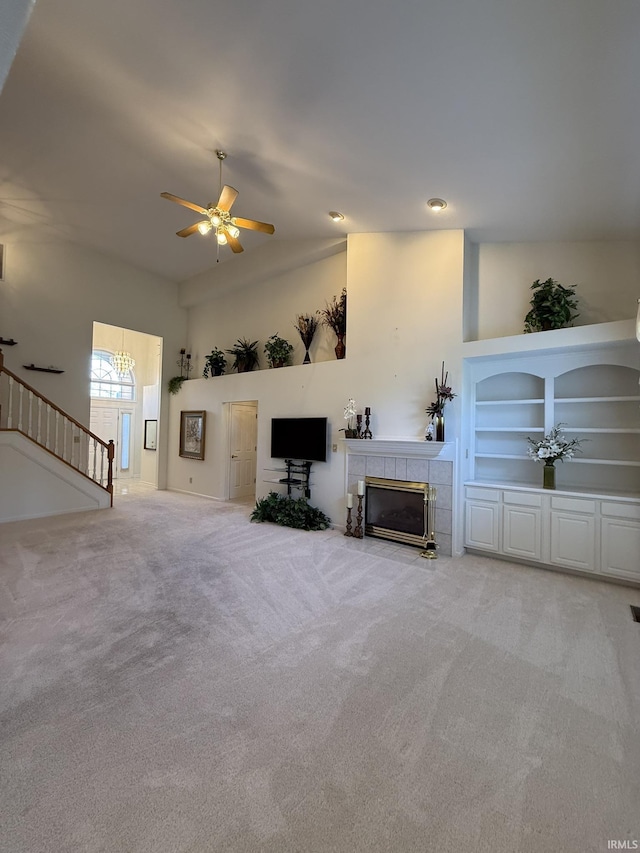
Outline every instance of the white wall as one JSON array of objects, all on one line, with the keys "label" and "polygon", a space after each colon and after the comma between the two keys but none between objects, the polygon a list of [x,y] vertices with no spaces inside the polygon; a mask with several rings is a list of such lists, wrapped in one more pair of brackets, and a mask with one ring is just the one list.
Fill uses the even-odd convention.
[{"label": "white wall", "polygon": [[[264,481],[269,466],[270,420],[276,416],[329,416],[333,442],[340,443],[344,406],[350,396],[355,398],[361,411],[367,404],[373,409],[372,426],[375,435],[422,438],[428,419],[424,410],[434,395],[434,379],[445,359],[455,391],[461,376],[463,264],[463,233],[442,231],[407,234],[362,234],[348,237],[346,280],[348,291],[346,359],[189,381],[172,401],[168,487],[223,498],[227,496],[228,441],[225,402],[258,400],[258,438],[257,495],[265,495],[272,487]],[[246,336],[263,341],[273,331],[282,331],[295,313],[314,309],[323,287],[338,295],[343,283],[339,258],[330,258],[300,268],[241,289],[227,304],[222,298],[214,306],[234,329],[227,332],[235,340],[243,319],[247,323]],[[339,443],[339,452],[330,453],[328,462],[313,464],[312,501],[339,523],[344,521],[345,452]],[[180,410],[205,410],[207,414],[206,457],[203,463],[178,457]],[[189,339],[202,347],[203,333],[216,323],[216,313],[205,306],[190,311]],[[451,439],[457,434],[457,400],[447,412]],[[206,351],[218,341],[209,336]]]},{"label": "white wall", "polygon": [[583,325],[628,319],[635,315],[640,286],[640,241],[590,242],[554,243],[483,244],[478,245],[477,276],[478,298],[478,339],[483,339],[521,334],[524,327],[524,318],[530,307],[531,285],[537,279],[543,281],[551,277],[566,286],[576,284],[580,315],[574,325]]},{"label": "white wall", "polygon": [[[174,362],[186,336],[186,312],[178,307],[178,288],[176,284],[89,249],[65,242],[12,242],[6,240],[5,281],[0,283],[0,336],[18,341],[17,347],[3,347],[6,366],[82,423],[88,424],[90,404],[88,371],[94,321],[135,329],[164,338],[164,373],[176,372]],[[65,370],[65,374],[57,375],[27,371],[21,365],[33,363],[37,365],[54,365]],[[166,441],[160,452],[166,453]],[[160,472],[165,463],[160,459]]]}]

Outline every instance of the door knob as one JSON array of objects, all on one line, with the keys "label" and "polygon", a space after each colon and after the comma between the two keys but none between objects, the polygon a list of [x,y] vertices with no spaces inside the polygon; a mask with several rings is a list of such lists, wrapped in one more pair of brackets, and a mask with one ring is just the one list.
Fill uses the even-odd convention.
[{"label": "door knob", "polygon": [[232,454],[231,456],[232,460],[234,458],[238,458],[238,455],[236,454]]}]

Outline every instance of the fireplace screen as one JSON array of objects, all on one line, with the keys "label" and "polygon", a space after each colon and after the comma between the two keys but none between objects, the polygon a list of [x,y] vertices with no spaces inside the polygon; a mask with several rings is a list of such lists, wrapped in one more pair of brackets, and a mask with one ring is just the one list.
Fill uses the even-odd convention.
[{"label": "fireplace screen", "polygon": [[367,477],[366,481],[365,508],[365,533],[369,535],[424,547],[427,529],[428,505],[428,484]]}]

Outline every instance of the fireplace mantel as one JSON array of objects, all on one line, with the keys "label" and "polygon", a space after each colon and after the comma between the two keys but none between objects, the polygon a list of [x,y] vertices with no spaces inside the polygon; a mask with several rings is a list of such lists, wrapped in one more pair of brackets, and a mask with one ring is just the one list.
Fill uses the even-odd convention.
[{"label": "fireplace mantel", "polygon": [[453,460],[455,455],[455,442],[444,442],[430,441],[406,438],[377,438],[375,439],[343,439],[348,453],[357,455],[430,459]]}]

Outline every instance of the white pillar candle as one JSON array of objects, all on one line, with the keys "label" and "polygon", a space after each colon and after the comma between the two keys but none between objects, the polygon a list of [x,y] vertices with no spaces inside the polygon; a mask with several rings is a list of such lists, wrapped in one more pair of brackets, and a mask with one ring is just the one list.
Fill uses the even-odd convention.
[{"label": "white pillar candle", "polygon": [[346,504],[347,508],[353,508],[353,494],[351,493],[347,493],[347,502]]},{"label": "white pillar candle", "polygon": [[363,496],[365,491],[365,481],[358,481],[357,488],[357,493],[359,496]]}]

